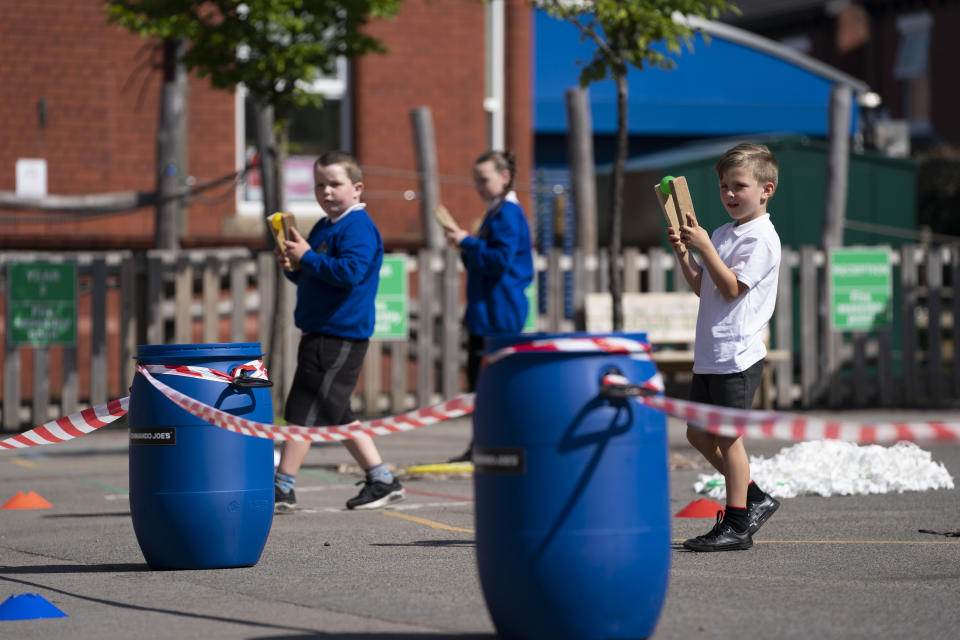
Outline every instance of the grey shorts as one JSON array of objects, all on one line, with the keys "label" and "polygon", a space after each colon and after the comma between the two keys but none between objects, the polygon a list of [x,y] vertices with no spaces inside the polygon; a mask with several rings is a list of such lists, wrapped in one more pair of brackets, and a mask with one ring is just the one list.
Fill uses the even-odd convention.
[{"label": "grey shorts", "polygon": [[729,374],[693,374],[690,393],[690,401],[740,409],[748,409],[752,408],[756,392],[762,380],[764,362],[761,360],[743,371]]},{"label": "grey shorts", "polygon": [[350,407],[350,397],[357,383],[369,342],[368,340],[352,340],[315,334],[306,334],[301,339],[298,350],[297,367],[286,403],[284,418],[290,424],[305,426],[331,426],[349,423],[356,419]]}]

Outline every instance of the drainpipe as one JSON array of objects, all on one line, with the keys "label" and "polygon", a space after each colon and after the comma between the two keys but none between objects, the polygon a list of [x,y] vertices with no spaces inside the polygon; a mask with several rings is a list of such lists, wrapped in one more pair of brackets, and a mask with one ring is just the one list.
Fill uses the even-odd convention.
[{"label": "drainpipe", "polygon": [[489,148],[500,150],[505,148],[505,119],[504,115],[505,89],[505,0],[491,0],[485,4],[486,22],[486,50],[485,63],[486,71],[484,108],[488,116]]}]

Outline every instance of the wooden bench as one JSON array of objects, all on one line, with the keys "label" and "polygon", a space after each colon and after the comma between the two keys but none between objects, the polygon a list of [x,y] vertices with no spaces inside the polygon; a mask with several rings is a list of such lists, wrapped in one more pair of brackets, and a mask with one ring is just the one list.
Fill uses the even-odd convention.
[{"label": "wooden bench", "polygon": [[[660,372],[666,376],[692,371],[699,297],[691,292],[663,292],[659,293],[624,293],[622,298],[623,312],[623,332],[646,332],[648,341],[654,348],[653,358]],[[593,333],[609,332],[612,327],[612,306],[610,293],[592,293],[585,295],[586,330]],[[758,401],[763,409],[773,409],[773,366],[765,366]],[[768,349],[766,363],[790,361],[791,355],[788,350]]]}]

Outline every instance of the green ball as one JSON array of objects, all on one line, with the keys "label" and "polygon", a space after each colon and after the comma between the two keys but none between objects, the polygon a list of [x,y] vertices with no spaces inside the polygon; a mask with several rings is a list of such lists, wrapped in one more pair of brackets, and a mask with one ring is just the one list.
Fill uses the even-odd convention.
[{"label": "green ball", "polygon": [[670,186],[670,181],[675,179],[674,176],[666,176],[660,181],[659,188],[661,193],[665,195],[670,195],[671,191]]}]

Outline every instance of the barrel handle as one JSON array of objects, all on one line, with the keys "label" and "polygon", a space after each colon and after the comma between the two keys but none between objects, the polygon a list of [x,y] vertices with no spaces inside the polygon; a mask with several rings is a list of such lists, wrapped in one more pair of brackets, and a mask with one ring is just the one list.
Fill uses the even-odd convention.
[{"label": "barrel handle", "polygon": [[258,378],[250,377],[247,370],[241,370],[235,373],[233,380],[231,384],[237,387],[244,388],[254,388],[269,387],[273,386],[273,381],[263,378]]},{"label": "barrel handle", "polygon": [[632,384],[629,380],[618,368],[612,366],[607,368],[601,373],[599,395],[610,400],[621,400],[632,397],[649,396],[656,395],[659,390],[647,384]]}]

